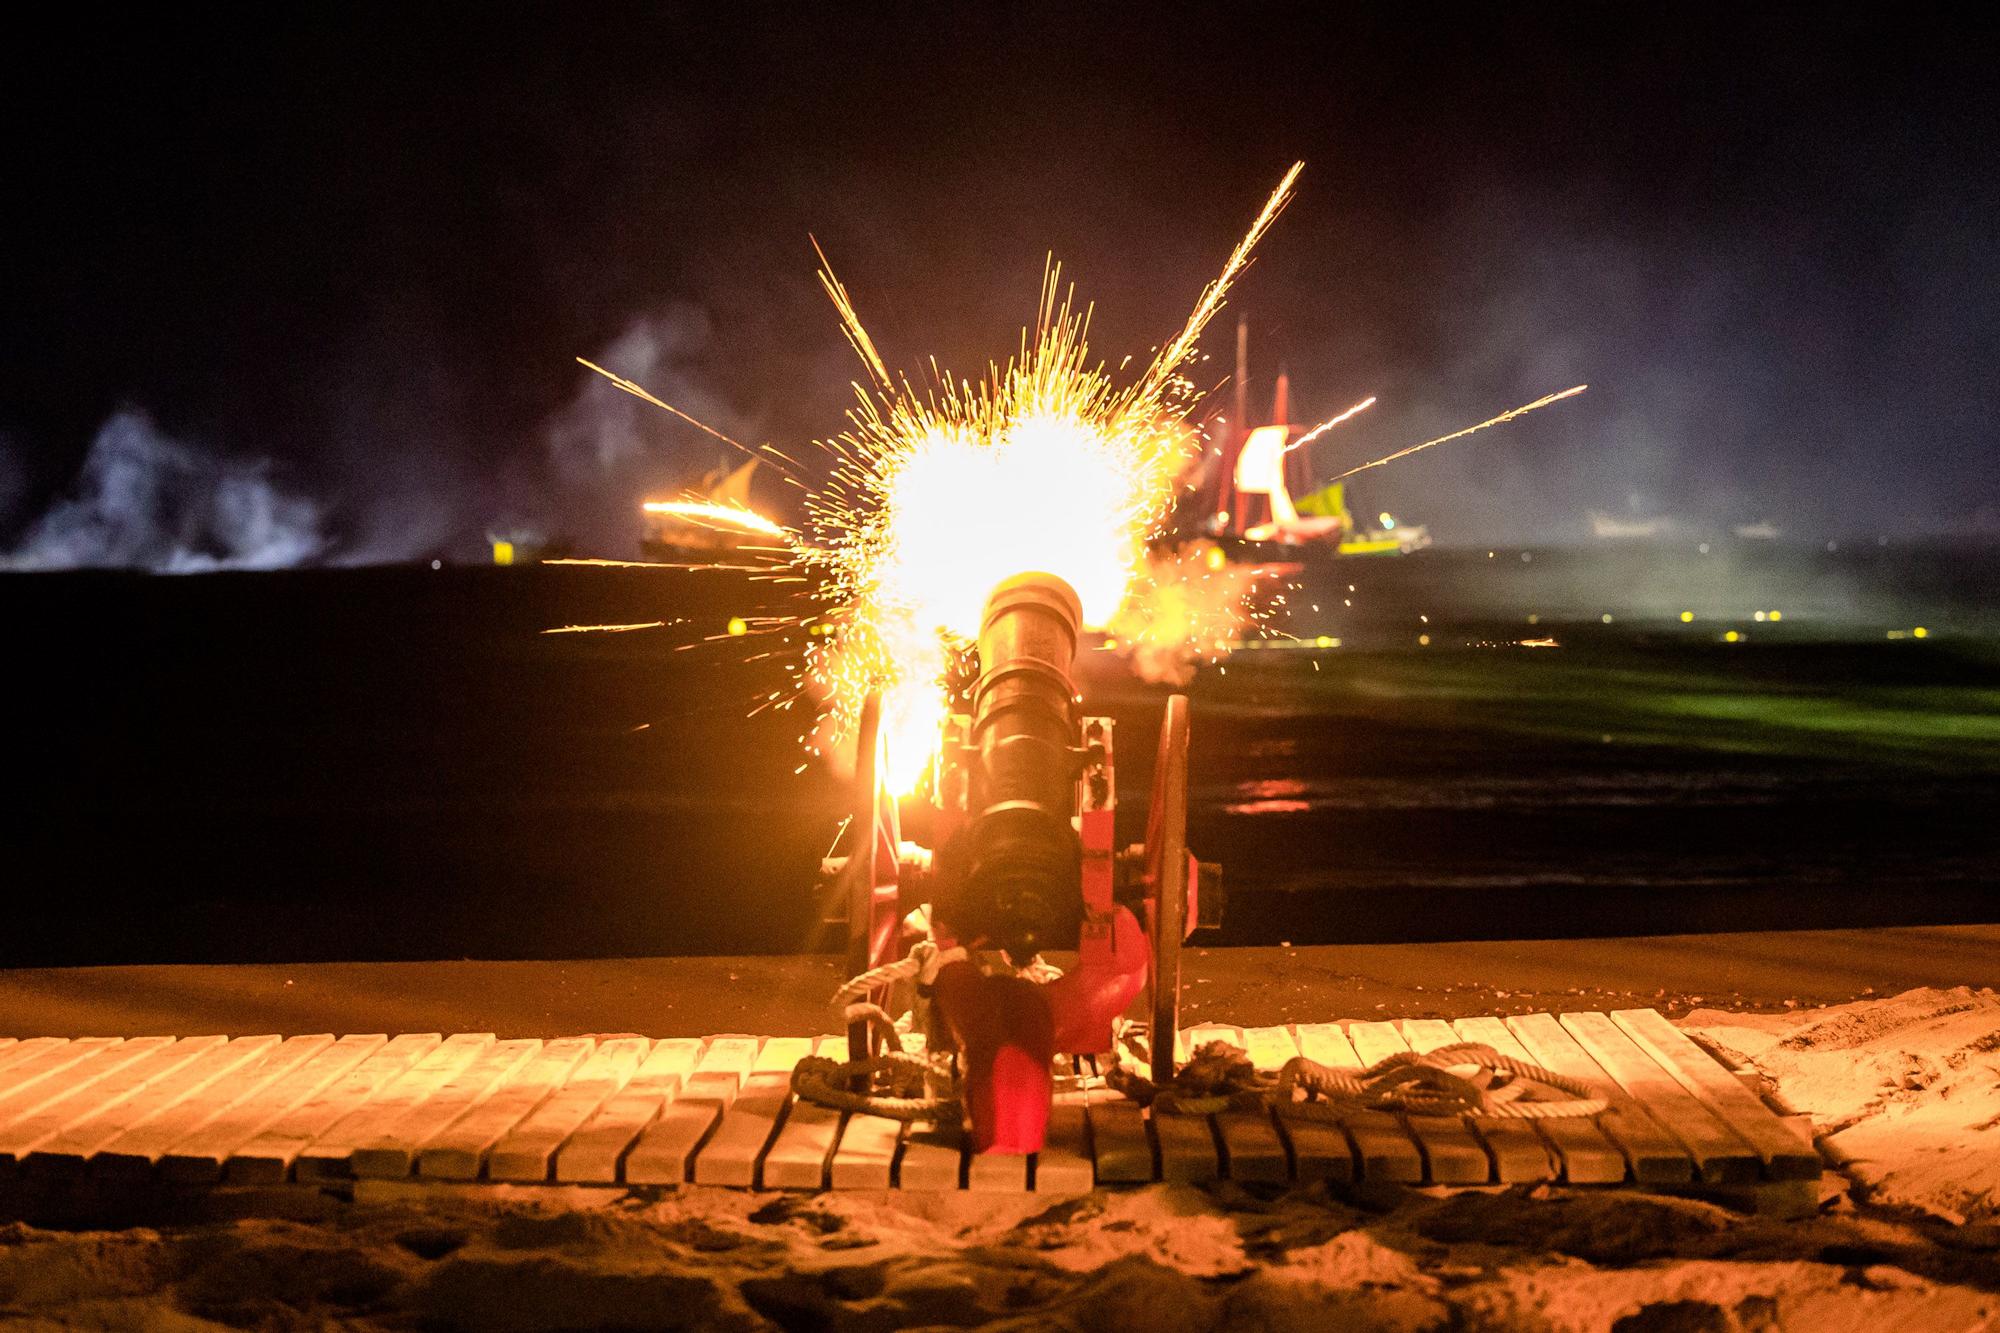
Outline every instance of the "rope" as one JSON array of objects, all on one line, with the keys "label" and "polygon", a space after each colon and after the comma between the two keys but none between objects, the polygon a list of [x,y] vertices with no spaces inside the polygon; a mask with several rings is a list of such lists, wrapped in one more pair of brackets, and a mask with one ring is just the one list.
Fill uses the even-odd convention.
[{"label": "rope", "polygon": [[948,963],[965,959],[969,953],[962,947],[939,950],[928,940],[913,945],[910,954],[901,959],[882,964],[852,978],[835,992],[832,1003],[837,1007],[842,1007],[882,987],[913,978],[926,985],[935,978],[936,972]]},{"label": "rope", "polygon": [[[956,1118],[959,1104],[955,1098],[929,1096],[924,1091],[932,1067],[926,1058],[905,1052],[893,1051],[860,1060],[838,1061],[822,1056],[806,1056],[794,1067],[790,1090],[801,1100],[839,1110],[880,1116],[904,1122],[942,1121]],[[886,1079],[887,1091],[856,1092],[850,1086],[865,1075],[867,1088],[875,1088],[878,1077]]]},{"label": "rope", "polygon": [[[1604,1112],[1609,1103],[1589,1084],[1504,1055],[1481,1043],[1458,1043],[1425,1053],[1399,1052],[1359,1072],[1337,1071],[1300,1056],[1292,1058],[1274,1076],[1257,1072],[1241,1050],[1221,1041],[1205,1043],[1163,1089],[1121,1064],[1107,1074],[1107,1085],[1157,1112],[1200,1115],[1230,1109],[1256,1109],[1269,1104],[1279,1115],[1308,1119],[1334,1119],[1358,1110],[1378,1110],[1428,1116],[1471,1116],[1500,1119],[1549,1119],[1586,1117]],[[1569,1094],[1565,1099],[1532,1096],[1539,1088]],[[1477,1070],[1469,1076],[1452,1071],[1469,1066]]]},{"label": "rope", "polygon": [[[1243,1050],[1220,1040],[1202,1044],[1166,1087],[1158,1087],[1120,1060],[1104,1076],[1105,1085],[1157,1113],[1192,1115],[1270,1108],[1283,1118],[1333,1120],[1362,1109],[1417,1115],[1529,1120],[1590,1117],[1606,1111],[1608,1103],[1591,1084],[1503,1054],[1482,1043],[1457,1043],[1422,1053],[1398,1052],[1359,1072],[1335,1070],[1298,1055],[1273,1075],[1258,1071]],[[931,1092],[934,1086],[950,1086],[951,1075],[944,1063],[904,1051],[897,1023],[881,1006],[861,999],[881,987],[915,978],[922,993],[943,966],[970,956],[962,946],[941,950],[924,940],[903,959],[876,967],[848,981],[834,995],[848,1022],[866,1022],[880,1035],[886,1050],[873,1057],[843,1062],[808,1056],[793,1070],[792,1091],[802,1100],[835,1109],[905,1121],[943,1121],[958,1114],[958,1098]],[[1037,958],[1023,974],[1038,966],[1061,975]]]}]

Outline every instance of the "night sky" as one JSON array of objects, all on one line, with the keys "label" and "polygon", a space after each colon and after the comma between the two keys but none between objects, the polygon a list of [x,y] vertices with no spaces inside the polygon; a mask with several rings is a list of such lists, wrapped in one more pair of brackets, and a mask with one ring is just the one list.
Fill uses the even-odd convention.
[{"label": "night sky", "polygon": [[[585,383],[574,356],[607,359],[699,416],[787,449],[839,429],[854,367],[814,277],[809,232],[823,243],[892,366],[978,369],[1013,350],[1050,250],[1097,306],[1092,343],[1112,364],[1173,332],[1277,177],[1303,157],[1302,189],[1234,300],[1251,318],[1255,397],[1284,362],[1304,421],[1374,392],[1381,406],[1314,451],[1326,473],[1584,380],[1590,394],[1511,427],[1368,474],[1363,502],[1428,522],[1443,543],[1578,539],[1587,510],[1677,517],[1692,531],[1769,518],[1798,538],[2000,529],[2000,172],[2000,40],[1912,7],[1218,7],[529,6],[310,6],[230,20],[195,9],[85,17],[47,46],[17,46],[0,90],[9,129],[0,320],[0,550],[32,539],[39,519],[94,484],[78,474],[107,421],[144,422],[183,471],[248,478],[297,502],[309,559],[474,554],[487,529],[543,530],[602,554],[631,555],[637,497],[690,482],[717,459],[702,436]],[[1224,315],[1204,373],[1221,380],[1230,347]]]}]

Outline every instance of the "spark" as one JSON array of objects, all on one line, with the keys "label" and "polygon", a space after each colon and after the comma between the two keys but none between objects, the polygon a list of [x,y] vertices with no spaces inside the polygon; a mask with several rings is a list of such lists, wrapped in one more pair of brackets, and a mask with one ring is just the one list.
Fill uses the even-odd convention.
[{"label": "spark", "polygon": [[1158,356],[1142,381],[1142,388],[1149,394],[1158,392],[1173,373],[1186,361],[1210,319],[1222,308],[1228,290],[1247,263],[1257,243],[1290,201],[1293,188],[1305,165],[1303,161],[1296,161],[1280,181],[1217,277],[1204,290],[1183,329]]},{"label": "spark", "polygon": [[840,315],[842,331],[858,356],[870,371],[876,386],[886,392],[894,388],[885,364],[860,319],[846,289],[833,273],[830,263],[815,237],[811,237],[811,242],[820,262],[819,278],[824,289]]},{"label": "spark", "polygon": [[600,633],[621,633],[666,627],[668,622],[662,621],[620,624],[574,625],[547,628],[541,631],[544,634]]},{"label": "spark", "polygon": [[582,357],[576,357],[578,363],[606,379],[621,390],[666,411],[720,441],[750,456],[759,456],[756,451],[656,396],[638,384]]},{"label": "spark", "polygon": [[1328,483],[1343,480],[1365,470],[1378,467],[1432,447],[1468,436],[1482,430],[1502,424],[1557,402],[1583,393],[1589,386],[1580,384],[1502,413],[1477,424],[1425,442],[1408,447],[1341,473],[1330,479]]},{"label": "spark", "polygon": [[765,517],[739,505],[694,501],[658,501],[644,503],[643,508],[646,513],[683,518],[704,525],[712,524],[780,538],[790,537],[788,530]]},{"label": "spark", "polygon": [[1342,424],[1375,404],[1378,399],[1372,395],[1355,404],[1303,434],[1299,439],[1286,446],[1285,452],[1290,452],[1306,446],[1328,431]]}]

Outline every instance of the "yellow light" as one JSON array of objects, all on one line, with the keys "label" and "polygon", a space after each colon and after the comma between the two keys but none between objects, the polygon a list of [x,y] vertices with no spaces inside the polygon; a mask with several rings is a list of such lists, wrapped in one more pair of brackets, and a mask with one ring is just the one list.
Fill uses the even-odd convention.
[{"label": "yellow light", "polygon": [[1429,646],[1431,640],[1428,634],[1419,635],[1419,641],[1420,646]]},{"label": "yellow light", "polygon": [[1694,619],[1694,613],[1690,610],[1685,610],[1680,613],[1679,619],[1683,623],[1691,623]]},{"label": "yellow light", "polygon": [[1771,610],[1768,614],[1769,621],[1777,622],[1782,620],[1782,613],[1778,610]]},{"label": "yellow light", "polygon": [[1330,636],[1320,635],[1315,641],[1317,647],[1322,648],[1329,648],[1333,646],[1335,642]]},{"label": "yellow light", "polygon": [[1604,613],[1601,617],[1601,623],[1608,625],[1614,623],[1614,617],[1609,613]]},{"label": "yellow light", "polygon": [[1921,639],[1927,637],[1927,628],[1919,626],[1912,629],[1911,633],[1913,637]]},{"label": "yellow light", "polygon": [[1380,525],[1386,532],[1394,529],[1396,525],[1394,518],[1386,511],[1379,514],[1378,518]]},{"label": "yellow light", "polygon": [[1737,630],[1729,630],[1724,636],[1725,641],[1731,643],[1740,642],[1741,636]]},{"label": "yellow light", "polygon": [[514,563],[515,549],[512,542],[501,540],[494,540],[492,544],[492,558],[495,565],[510,565]]},{"label": "yellow light", "polygon": [[1754,613],[1754,620],[1758,622],[1764,622],[1767,618],[1767,612],[1760,610]]},{"label": "yellow light", "polygon": [[1220,571],[1226,562],[1225,552],[1219,547],[1212,547],[1207,548],[1204,559],[1207,568],[1212,571]]},{"label": "yellow light", "polygon": [[740,617],[732,617],[727,624],[727,633],[733,637],[740,637],[746,634],[748,626],[745,620]]}]

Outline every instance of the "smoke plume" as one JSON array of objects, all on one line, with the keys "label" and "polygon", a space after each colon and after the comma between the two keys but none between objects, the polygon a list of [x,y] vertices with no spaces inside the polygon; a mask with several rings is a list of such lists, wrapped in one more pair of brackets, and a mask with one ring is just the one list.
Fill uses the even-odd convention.
[{"label": "smoke plume", "polygon": [[126,409],[110,418],[95,436],[71,490],[30,523],[16,548],[0,556],[0,567],[22,570],[125,568],[170,573],[290,567],[311,561],[326,548],[318,504],[280,489],[265,461],[224,457],[162,435],[143,413]]}]

